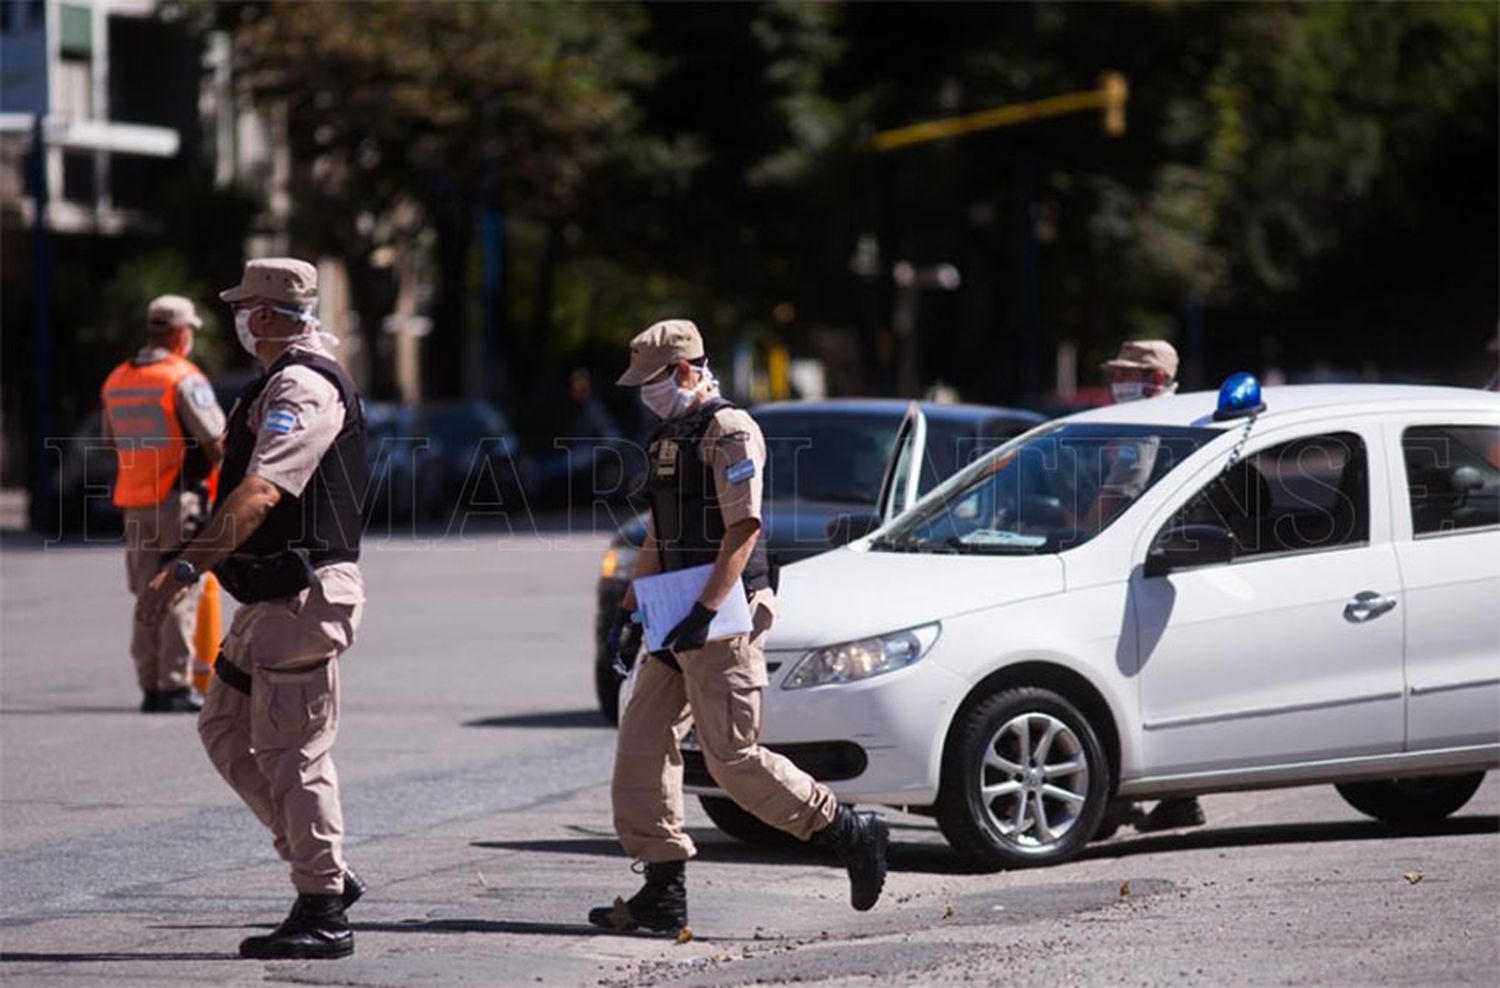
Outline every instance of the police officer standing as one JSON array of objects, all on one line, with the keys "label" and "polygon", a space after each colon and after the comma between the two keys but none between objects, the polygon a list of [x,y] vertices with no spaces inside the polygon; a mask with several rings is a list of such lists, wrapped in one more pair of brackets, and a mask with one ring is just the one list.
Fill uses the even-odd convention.
[{"label": "police officer standing", "polygon": [[[1117,356],[1103,365],[1114,402],[1123,403],[1173,394],[1177,389],[1178,353],[1171,343],[1161,340],[1136,340],[1123,343]],[[1109,823],[1131,822],[1136,830],[1144,833],[1203,825],[1206,818],[1196,797],[1179,797],[1160,801],[1149,814],[1131,801],[1112,808]],[[1103,488],[1132,500],[1148,485],[1161,445],[1155,437],[1133,445],[1115,457],[1104,480]],[[1095,525],[1101,520],[1096,511],[1090,521]]]},{"label": "police officer standing", "polygon": [[[178,295],[163,295],[147,306],[147,345],[112,371],[101,389],[105,434],[116,450],[117,470],[112,500],[123,512],[125,525],[127,584],[132,595],[139,595],[165,560],[180,548],[207,512],[207,480],[222,458],[225,421],[209,383],[188,357],[201,322],[191,301]],[[134,625],[130,648],[142,694],[142,712],[196,712],[202,704],[190,687],[190,664],[199,593],[194,586],[155,625]]]},{"label": "police officer standing", "polygon": [[[687,320],[668,320],[651,326],[632,341],[630,366],[617,383],[640,388],[641,401],[662,421],[649,440],[650,524],[637,564],[636,576],[712,564],[707,585],[687,616],[666,635],[665,648],[647,657],[619,722],[612,788],[614,823],[625,852],[644,865],[644,887],[632,898],[590,911],[589,922],[608,929],[677,932],[687,926],[685,863],[696,852],[683,827],[683,765],[678,747],[691,721],[711,776],[736,803],[766,823],[831,850],[848,869],[854,909],[872,909],[883,888],[889,830],[883,817],[839,804],[831,791],[785,758],[759,745],[762,692],[768,681],[762,647],[775,615],[774,580],[760,533],[765,444],[758,426],[748,414],[719,396],[696,326]],[[732,593],[747,594],[753,626],[749,633],[708,642],[709,624]],[[628,623],[636,602],[633,587],[626,595],[612,637],[622,658],[632,662],[640,642],[640,626]]]},{"label": "police officer standing", "polygon": [[297,898],[287,918],[272,934],[247,938],[239,945],[242,956],[261,958],[334,958],[351,954],[355,944],[344,912],[365,890],[344,862],[341,846],[343,827],[337,777],[331,753],[339,722],[339,656],[352,645],[365,599],[358,561],[366,476],[366,428],[360,396],[347,374],[321,344],[316,316],[317,269],[303,260],[279,258],[249,261],[240,284],[219,296],[233,307],[237,337],[265,371],[241,393],[230,415],[220,496],[207,528],[139,599],[138,620],[150,625],[210,567],[240,603],[215,666],[218,674],[199,719],[199,733],[214,766],[271,832],[277,852],[289,863]]}]

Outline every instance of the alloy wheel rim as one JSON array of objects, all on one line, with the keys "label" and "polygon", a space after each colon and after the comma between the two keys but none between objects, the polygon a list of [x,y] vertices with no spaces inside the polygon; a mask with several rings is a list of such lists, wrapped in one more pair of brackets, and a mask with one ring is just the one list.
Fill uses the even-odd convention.
[{"label": "alloy wheel rim", "polygon": [[1053,850],[1077,824],[1087,801],[1089,769],[1083,746],[1077,734],[1063,721],[1044,712],[1025,712],[1006,722],[988,740],[978,772],[978,795],[989,825],[1007,845],[1022,853],[1041,854]]}]

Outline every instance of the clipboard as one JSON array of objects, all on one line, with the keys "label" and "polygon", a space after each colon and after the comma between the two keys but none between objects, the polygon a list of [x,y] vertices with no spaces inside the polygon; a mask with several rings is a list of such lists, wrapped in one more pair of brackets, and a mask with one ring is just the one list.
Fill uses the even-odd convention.
[{"label": "clipboard", "polygon": [[[712,563],[643,577],[633,580],[637,603],[643,617],[647,651],[662,650],[662,640],[690,611],[701,595],[713,570]],[[747,598],[743,592],[731,591],[708,628],[708,641],[716,641],[752,631],[752,621]]]}]

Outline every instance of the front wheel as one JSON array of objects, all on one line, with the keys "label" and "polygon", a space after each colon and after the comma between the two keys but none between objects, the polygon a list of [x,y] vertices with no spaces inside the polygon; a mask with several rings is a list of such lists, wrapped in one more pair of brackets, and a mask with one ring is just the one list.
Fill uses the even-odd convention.
[{"label": "front wheel", "polygon": [[1352,807],[1364,814],[1385,822],[1406,824],[1435,822],[1445,818],[1463,807],[1475,793],[1483,781],[1484,772],[1462,775],[1400,778],[1367,782],[1337,784],[1335,788]]},{"label": "front wheel", "polygon": [[993,694],[963,714],[945,750],[942,780],[936,811],[939,826],[950,844],[969,861],[986,868],[1034,867],[1064,862],[1081,851],[1099,825],[1107,806],[1110,783],[1110,765],[1093,726],[1071,702],[1053,691],[1037,688],[1014,688]]}]

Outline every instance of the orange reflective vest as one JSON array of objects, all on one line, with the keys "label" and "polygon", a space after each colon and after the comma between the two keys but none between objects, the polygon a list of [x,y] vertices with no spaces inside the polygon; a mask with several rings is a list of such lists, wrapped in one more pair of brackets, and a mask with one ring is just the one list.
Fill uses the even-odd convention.
[{"label": "orange reflective vest", "polygon": [[122,508],[145,507],[163,503],[179,480],[187,454],[187,445],[177,413],[177,386],[184,377],[198,372],[194,364],[182,357],[170,355],[146,365],[128,361],[117,366],[106,379],[100,396],[115,443],[118,467],[113,499],[115,505]]}]

